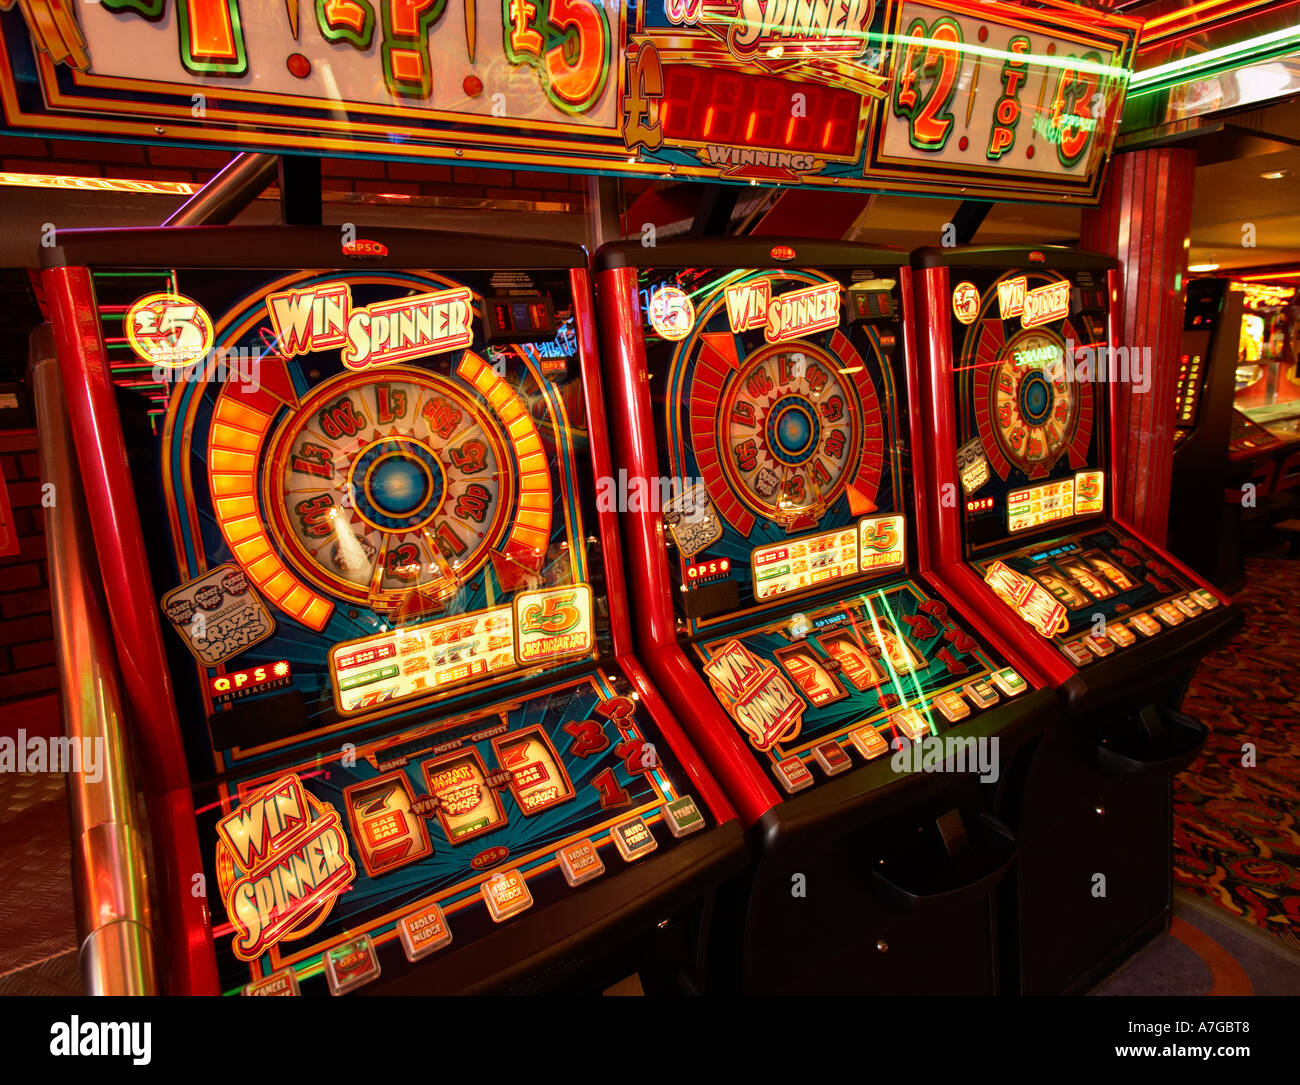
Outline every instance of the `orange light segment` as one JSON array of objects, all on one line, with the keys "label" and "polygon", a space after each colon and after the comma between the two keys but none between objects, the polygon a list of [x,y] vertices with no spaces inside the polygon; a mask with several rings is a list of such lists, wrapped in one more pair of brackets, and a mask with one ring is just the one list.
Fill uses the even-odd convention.
[{"label": "orange light segment", "polygon": [[313,597],[298,619],[304,625],[313,629],[320,629],[324,627],[333,609],[332,604],[320,597]]},{"label": "orange light segment", "polygon": [[541,440],[532,417],[513,391],[484,360],[470,351],[466,351],[457,369],[458,374],[476,389],[492,406],[507,431],[516,461],[521,467],[516,517],[501,550],[511,554],[516,546],[535,552],[545,550],[550,538],[552,495],[550,471],[547,467]]},{"label": "orange light segment", "polygon": [[224,521],[226,540],[236,542],[244,542],[248,540],[260,540],[265,545],[270,546],[265,541],[261,520],[256,516],[249,516],[240,518]]},{"label": "orange light segment", "polygon": [[241,496],[214,500],[215,510],[218,517],[222,519],[234,519],[256,514],[256,501],[250,496]]},{"label": "orange light segment", "polygon": [[257,508],[256,491],[257,453],[270,427],[272,415],[231,399],[223,390],[214,409],[208,455],[210,493],[219,528],[226,543],[251,582],[282,611],[316,631],[322,630],[334,608],[333,604],[309,591],[292,575],[276,553]]}]

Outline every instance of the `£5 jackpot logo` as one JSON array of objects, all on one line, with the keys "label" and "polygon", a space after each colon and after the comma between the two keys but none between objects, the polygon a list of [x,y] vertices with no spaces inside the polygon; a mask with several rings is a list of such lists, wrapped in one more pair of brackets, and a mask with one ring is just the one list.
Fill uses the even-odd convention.
[{"label": "\u00a35 jackpot logo", "polygon": [[563,634],[577,627],[581,619],[581,613],[576,604],[577,592],[551,597],[542,604],[531,605],[523,612],[521,623],[521,633],[542,633],[550,635]]},{"label": "\u00a35 jackpot logo", "polygon": [[205,356],[212,348],[214,337],[213,325],[206,311],[193,300],[183,295],[171,293],[154,293],[141,298],[132,304],[126,313],[125,328],[129,344],[138,358],[153,365],[169,369],[182,368]]},{"label": "\u00a35 jackpot logo", "polygon": [[952,298],[953,311],[958,321],[965,325],[972,323],[977,316],[980,300],[979,292],[972,283],[963,281],[953,289]]}]

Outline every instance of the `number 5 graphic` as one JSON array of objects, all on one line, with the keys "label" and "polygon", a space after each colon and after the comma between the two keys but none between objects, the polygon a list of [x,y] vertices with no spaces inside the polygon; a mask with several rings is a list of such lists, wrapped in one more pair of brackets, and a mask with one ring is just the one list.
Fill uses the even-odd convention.
[{"label": "number 5 graphic", "polygon": [[190,299],[178,294],[160,293],[145,296],[133,303],[126,314],[125,327],[129,343],[136,355],[143,360],[164,367],[180,368],[202,357],[212,347],[213,327],[205,311]]},{"label": "number 5 graphic", "polygon": [[866,532],[865,541],[868,546],[881,551],[887,551],[893,548],[898,542],[898,534],[893,523],[889,521],[870,524]]},{"label": "number 5 graphic", "polygon": [[577,626],[581,618],[581,612],[575,604],[576,592],[547,597],[543,605],[532,605],[524,611],[521,624],[521,632],[528,633],[542,632],[553,635],[561,634]]}]

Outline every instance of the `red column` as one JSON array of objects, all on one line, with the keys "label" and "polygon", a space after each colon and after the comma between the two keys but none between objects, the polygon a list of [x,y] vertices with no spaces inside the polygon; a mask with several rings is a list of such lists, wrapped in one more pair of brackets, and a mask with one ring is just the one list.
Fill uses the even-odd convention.
[{"label": "red column", "polygon": [[1121,153],[1114,158],[1099,207],[1083,211],[1080,248],[1112,255],[1120,261],[1123,286],[1118,303],[1121,344],[1131,351],[1150,348],[1150,387],[1143,393],[1131,382],[1119,385],[1119,408],[1114,423],[1118,437],[1113,502],[1117,515],[1157,542],[1166,540],[1175,424],[1175,398],[1183,316],[1187,253],[1185,239],[1189,236],[1196,155],[1193,149],[1165,147]]}]

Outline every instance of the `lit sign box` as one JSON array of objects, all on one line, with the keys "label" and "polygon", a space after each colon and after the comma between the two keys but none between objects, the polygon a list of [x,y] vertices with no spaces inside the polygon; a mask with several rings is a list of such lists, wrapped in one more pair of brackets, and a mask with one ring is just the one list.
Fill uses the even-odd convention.
[{"label": "lit sign box", "polygon": [[142,142],[394,158],[757,183],[963,194],[986,198],[1095,201],[1114,136],[1140,22],[1051,0],[1033,11],[995,2],[918,3],[911,0],[266,0],[25,0],[0,13],[0,96],[6,128]]}]

